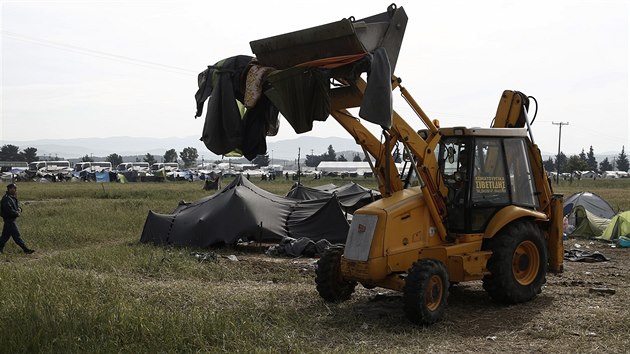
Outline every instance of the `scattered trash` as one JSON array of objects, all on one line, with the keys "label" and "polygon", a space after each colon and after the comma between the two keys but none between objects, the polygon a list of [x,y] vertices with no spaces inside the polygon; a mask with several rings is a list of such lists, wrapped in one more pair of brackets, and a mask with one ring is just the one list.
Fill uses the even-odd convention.
[{"label": "scattered trash", "polygon": [[495,341],[497,338],[497,336],[487,336],[486,339],[487,340]]},{"label": "scattered trash", "polygon": [[210,261],[215,261],[215,263],[218,259],[218,258],[217,254],[213,252],[205,253],[200,253],[194,252],[190,254],[193,255],[199,262]]},{"label": "scattered trash", "polygon": [[364,322],[361,327],[361,329],[366,330],[370,327],[369,326],[368,324]]},{"label": "scattered trash", "polygon": [[[588,332],[584,334],[582,334],[585,336],[587,336],[594,337],[598,335],[594,332]],[[581,333],[576,331],[572,331],[570,334],[577,336],[582,336],[582,335]]]},{"label": "scattered trash", "polygon": [[564,259],[569,261],[580,262],[586,262],[590,263],[597,262],[604,262],[610,260],[598,251],[590,251],[574,249],[564,250]]},{"label": "scattered trash", "polygon": [[581,248],[583,246],[577,243],[573,245],[575,246],[573,247],[577,248]]},{"label": "scattered trash", "polygon": [[326,249],[340,247],[342,245],[335,245],[325,239],[314,241],[306,237],[303,237],[296,239],[289,237],[284,237],[278,245],[271,246],[265,253],[270,256],[287,256],[298,257],[302,256],[311,257],[320,257]]},{"label": "scattered trash", "polygon": [[589,293],[608,294],[613,295],[616,293],[616,290],[611,288],[590,288],[589,291]]},{"label": "scattered trash", "polygon": [[226,256],[226,258],[232,261],[238,262],[239,261],[237,257],[234,255],[228,255],[230,256]]},{"label": "scattered trash", "polygon": [[587,271],[583,274],[587,275],[591,275],[594,273]]}]

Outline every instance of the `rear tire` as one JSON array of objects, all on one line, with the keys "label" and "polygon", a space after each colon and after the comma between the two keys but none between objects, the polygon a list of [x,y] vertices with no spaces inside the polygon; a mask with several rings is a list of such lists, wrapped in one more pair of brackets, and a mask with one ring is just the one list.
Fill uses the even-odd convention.
[{"label": "rear tire", "polygon": [[318,293],[325,300],[329,302],[342,302],[348,300],[351,296],[355,289],[357,282],[353,281],[344,280],[341,273],[341,262],[342,250],[336,249],[329,249],[323,253],[317,264],[316,275],[315,281]]},{"label": "rear tire", "polygon": [[484,242],[484,249],[492,250],[492,255],[488,261],[487,268],[490,273],[483,278],[483,287],[494,301],[509,304],[514,304],[529,301],[541,292],[542,286],[545,282],[548,260],[548,253],[542,232],[533,222],[523,221],[518,221],[510,224],[491,239]]},{"label": "rear tire", "polygon": [[409,271],[406,280],[403,293],[404,311],[409,320],[414,323],[424,325],[429,325],[439,321],[443,317],[449,293],[449,287],[448,274],[445,265],[437,260],[427,259],[416,261]]}]

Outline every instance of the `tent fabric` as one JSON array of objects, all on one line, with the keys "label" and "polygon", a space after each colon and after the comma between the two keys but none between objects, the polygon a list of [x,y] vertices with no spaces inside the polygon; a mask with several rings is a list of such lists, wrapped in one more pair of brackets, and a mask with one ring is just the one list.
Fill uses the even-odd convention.
[{"label": "tent fabric", "polygon": [[145,243],[151,242],[155,244],[163,244],[167,243],[169,234],[174,220],[174,215],[159,214],[152,211],[149,211],[143,230],[140,242]]},{"label": "tent fabric", "polygon": [[315,201],[303,202],[275,195],[259,188],[239,174],[232,183],[219,192],[191,203],[181,202],[172,214],[160,214],[150,211],[145,223],[140,241],[144,243],[167,244],[186,246],[207,247],[220,244],[235,244],[240,238],[255,241],[278,241],[287,236],[295,238],[306,237],[315,240],[326,239],[331,242],[344,242],[349,226],[337,198],[332,197]]},{"label": "tent fabric", "polygon": [[312,187],[319,190],[327,191],[338,188],[339,187],[334,184],[331,183],[327,184],[320,186]]},{"label": "tent fabric", "polygon": [[[604,231],[610,223],[610,219],[598,217],[587,210],[581,205],[576,207],[572,210],[570,219],[575,220],[575,224],[572,224],[575,228],[569,235],[573,237],[583,237],[590,238],[599,237]],[[571,226],[571,221],[569,221],[569,222]]]},{"label": "tent fabric", "polygon": [[611,241],[619,240],[623,238],[630,238],[630,210],[628,211],[621,212],[613,217],[610,222],[607,228],[603,232],[599,239]]},{"label": "tent fabric", "polygon": [[579,192],[572,195],[563,202],[563,215],[567,215],[577,206],[582,205],[587,210],[594,215],[602,218],[611,219],[616,213],[609,203],[595,193],[587,192]]},{"label": "tent fabric", "polygon": [[314,200],[326,198],[330,197],[331,193],[324,190],[319,189],[296,184],[286,195],[286,197],[294,199],[306,201],[307,200]]},{"label": "tent fabric", "polygon": [[340,204],[347,213],[354,213],[357,209],[374,201],[381,197],[379,192],[365,188],[353,182],[340,187],[332,185],[327,185],[313,188],[297,184],[287,193],[286,197],[304,201],[327,199],[334,195],[338,198]]},{"label": "tent fabric", "polygon": [[615,212],[609,203],[596,194],[589,192],[579,192],[572,195],[564,201],[563,212],[567,219],[567,227],[565,230],[566,236],[592,238],[601,236],[608,225]]},{"label": "tent fabric", "polygon": [[349,225],[344,215],[341,211],[340,204],[336,196],[332,195],[327,201],[323,200],[308,201],[296,204],[291,213],[287,219],[287,226],[290,236],[294,238],[308,238],[314,241],[318,241],[324,239],[334,243],[345,243],[347,235],[349,229]]}]

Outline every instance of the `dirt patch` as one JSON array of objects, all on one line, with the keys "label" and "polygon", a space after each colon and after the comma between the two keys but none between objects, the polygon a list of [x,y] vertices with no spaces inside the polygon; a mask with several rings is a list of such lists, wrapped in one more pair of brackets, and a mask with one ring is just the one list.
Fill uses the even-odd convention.
[{"label": "dirt patch", "polygon": [[[579,239],[565,240],[565,249],[578,249],[599,252],[610,260],[597,263],[565,261],[563,274],[548,274],[542,293],[532,301],[523,304],[508,306],[493,302],[483,289],[481,281],[464,283],[451,286],[446,313],[443,320],[429,328],[414,327],[406,319],[402,310],[402,293],[379,288],[367,289],[359,286],[349,303],[331,308],[331,326],[340,318],[350,315],[355,319],[357,328],[388,332],[413,329],[425,333],[429,331],[435,334],[446,333],[454,338],[462,339],[434,346],[435,351],[457,351],[470,352],[474,347],[485,352],[530,352],[534,351],[569,352],[599,351],[614,352],[624,352],[630,345],[627,334],[630,329],[630,311],[627,304],[630,293],[628,282],[630,275],[630,249],[612,248],[609,243]],[[291,259],[285,258],[273,258],[249,253],[238,255],[242,259],[255,263],[268,271],[279,263],[298,272],[314,275],[317,260],[308,258]],[[313,296],[317,296],[313,284]]]}]

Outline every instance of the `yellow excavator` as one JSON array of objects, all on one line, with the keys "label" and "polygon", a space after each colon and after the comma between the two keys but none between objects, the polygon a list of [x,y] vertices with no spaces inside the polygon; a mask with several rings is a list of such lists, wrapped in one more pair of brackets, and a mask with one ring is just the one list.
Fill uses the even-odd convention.
[{"label": "yellow excavator", "polygon": [[[330,115],[340,123],[371,158],[371,165],[383,198],[356,211],[353,216],[345,247],[328,251],[319,259],[315,279],[317,290],[322,298],[333,303],[348,300],[359,283],[366,288],[380,287],[403,292],[404,312],[410,321],[427,326],[443,318],[450,284],[481,280],[489,296],[496,301],[509,304],[527,302],[540,293],[548,272],[561,272],[563,264],[562,223],[562,195],[554,194],[543,165],[539,149],[533,140],[528,109],[533,98],[520,92],[507,90],[502,93],[496,113],[489,128],[444,127],[427,116],[394,72],[407,21],[405,10],[392,4],[382,13],[359,20],[352,17],[324,25],[251,42],[250,46],[260,64],[281,70],[303,68],[298,75],[312,75],[312,70],[326,70],[330,85],[327,91],[327,107]],[[392,108],[386,107],[397,90],[426,128],[416,131]],[[382,128],[382,138],[377,138],[364,126],[361,116],[374,118],[369,109],[380,110],[376,121]],[[401,155],[405,168],[401,173],[394,162]],[[359,118],[348,111],[359,107]]]}]

